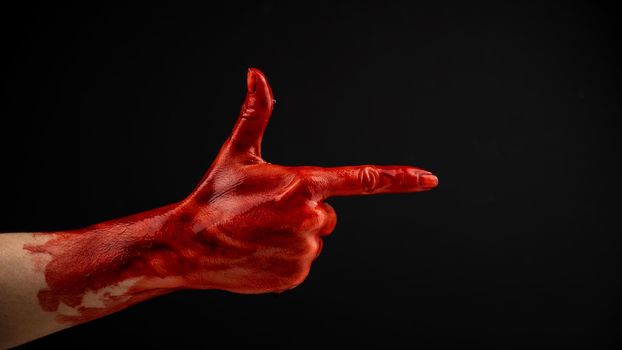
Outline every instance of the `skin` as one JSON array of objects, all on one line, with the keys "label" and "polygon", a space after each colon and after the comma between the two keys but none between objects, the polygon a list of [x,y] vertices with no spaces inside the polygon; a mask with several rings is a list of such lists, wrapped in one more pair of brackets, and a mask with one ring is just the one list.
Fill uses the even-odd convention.
[{"label": "skin", "polygon": [[309,166],[293,167],[270,164],[261,157],[261,140],[275,102],[265,76],[257,69],[248,69],[247,94],[235,127],[214,161],[196,188],[182,201],[160,208],[76,230],[59,232],[8,234],[0,235],[0,347],[14,346],[56,331],[110,314],[147,299],[180,289],[216,289],[248,294],[280,292],[296,287],[307,277],[311,265],[322,249],[322,238],[332,232],[336,223],[335,211],[325,200],[332,196],[343,196],[424,191],[437,187],[438,179],[428,171],[408,166],[381,166],[369,165],[326,168]]}]

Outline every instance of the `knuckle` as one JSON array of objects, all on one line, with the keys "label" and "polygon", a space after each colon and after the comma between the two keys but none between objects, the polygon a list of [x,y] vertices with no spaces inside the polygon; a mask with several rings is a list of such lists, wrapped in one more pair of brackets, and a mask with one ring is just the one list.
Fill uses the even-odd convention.
[{"label": "knuckle", "polygon": [[380,175],[377,170],[371,167],[367,166],[360,169],[358,173],[358,179],[360,183],[363,193],[369,193],[374,192],[378,187],[380,181]]},{"label": "knuckle", "polygon": [[306,244],[307,246],[306,253],[303,258],[309,258],[313,259],[316,255],[320,245],[317,238],[315,237],[309,237]]},{"label": "knuckle", "polygon": [[306,200],[306,198],[310,197],[310,193],[308,188],[305,184],[303,178],[296,174],[288,174],[288,175],[281,185],[279,184],[282,188],[275,197],[275,202],[285,205],[292,203],[296,203],[302,200]]},{"label": "knuckle", "polygon": [[312,235],[308,235],[308,236],[300,239],[296,244],[292,244],[291,249],[292,256],[296,259],[301,259],[303,260],[314,257],[317,251],[319,245],[316,239]]},{"label": "knuckle", "polygon": [[313,237],[320,236],[325,236],[331,233],[334,229],[337,220],[335,211],[329,204],[321,202],[309,202],[307,206],[303,210],[304,214],[302,216],[303,218],[300,222],[298,229],[299,234],[304,236],[308,235]]},{"label": "knuckle", "polygon": [[320,236],[326,236],[330,234],[334,229],[336,225],[337,221],[337,217],[334,209],[330,205],[326,203],[322,203],[321,208],[323,212],[323,218],[321,226],[319,232]]},{"label": "knuckle", "polygon": [[323,221],[323,213],[317,209],[317,204],[307,201],[298,211],[297,227],[297,231],[302,234],[312,231]]},{"label": "knuckle", "polygon": [[291,272],[287,278],[291,288],[292,288],[300,284],[305,280],[309,273],[310,269],[310,262],[306,259],[299,259],[294,263],[295,267],[291,271]]}]

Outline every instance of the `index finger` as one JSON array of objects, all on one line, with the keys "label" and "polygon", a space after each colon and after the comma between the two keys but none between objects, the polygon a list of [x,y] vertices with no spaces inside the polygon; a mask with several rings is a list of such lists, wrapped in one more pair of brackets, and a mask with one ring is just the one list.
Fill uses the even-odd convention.
[{"label": "index finger", "polygon": [[315,192],[324,199],[333,196],[346,196],[388,193],[395,193],[418,192],[432,189],[438,185],[438,178],[430,172],[419,168],[408,166],[392,166],[362,165],[360,166],[349,166],[328,168],[312,167],[306,171],[307,176],[315,188]]}]

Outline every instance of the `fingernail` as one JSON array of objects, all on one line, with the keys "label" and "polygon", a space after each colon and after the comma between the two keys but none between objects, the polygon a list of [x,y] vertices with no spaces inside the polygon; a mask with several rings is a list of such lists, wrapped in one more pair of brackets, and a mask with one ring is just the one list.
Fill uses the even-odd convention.
[{"label": "fingernail", "polygon": [[255,73],[252,68],[249,68],[247,74],[247,91],[253,93],[251,92],[255,92],[256,78]]},{"label": "fingernail", "polygon": [[429,174],[421,174],[419,177],[419,185],[424,188],[429,189],[436,187],[438,184],[438,179],[435,175]]}]

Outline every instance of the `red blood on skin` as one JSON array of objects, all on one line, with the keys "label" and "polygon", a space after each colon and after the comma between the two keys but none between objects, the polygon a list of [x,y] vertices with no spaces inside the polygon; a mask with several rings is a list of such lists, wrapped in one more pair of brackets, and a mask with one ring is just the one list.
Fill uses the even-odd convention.
[{"label": "red blood on skin", "polygon": [[[265,162],[261,156],[261,140],[273,108],[273,94],[264,75],[258,69],[249,69],[247,80],[247,95],[233,131],[222,147],[217,157],[194,191],[183,201],[160,208],[76,230],[52,233],[37,233],[51,238],[41,244],[24,245],[25,249],[35,256],[46,255],[50,258],[44,269],[47,287],[37,293],[42,310],[59,312],[56,319],[61,322],[80,323],[103,316],[149,298],[182,288],[218,289],[241,293],[279,292],[295,287],[304,280],[314,259],[318,256],[322,246],[322,237],[332,232],[336,223],[335,211],[323,201],[329,197],[383,193],[414,192],[429,190],[437,185],[437,177],[424,170],[407,166],[377,166],[371,165],[330,168],[304,166],[300,167],[281,166]],[[84,296],[90,293],[101,293],[100,305],[85,303]],[[61,303],[75,310],[61,313]]]}]

